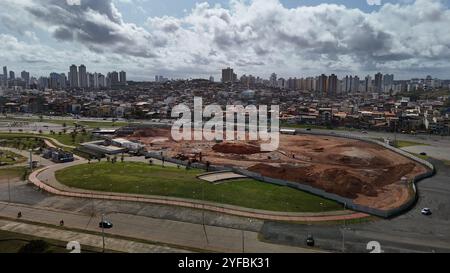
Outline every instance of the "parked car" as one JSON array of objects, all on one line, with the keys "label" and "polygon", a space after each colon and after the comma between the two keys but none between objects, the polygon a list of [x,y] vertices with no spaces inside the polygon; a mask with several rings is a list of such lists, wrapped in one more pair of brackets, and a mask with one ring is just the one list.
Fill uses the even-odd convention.
[{"label": "parked car", "polygon": [[110,229],[114,226],[113,225],[111,222],[105,220],[99,223],[99,228]]},{"label": "parked car", "polygon": [[427,153],[423,152],[421,152],[420,155],[425,156],[427,156]]},{"label": "parked car", "polygon": [[432,215],[432,213],[431,209],[427,208],[423,208],[421,212],[423,215],[428,216]]},{"label": "parked car", "polygon": [[311,128],[307,128],[306,131],[311,131]]},{"label": "parked car", "polygon": [[312,235],[308,235],[306,241],[306,245],[310,247],[314,247],[315,243],[315,241]]}]

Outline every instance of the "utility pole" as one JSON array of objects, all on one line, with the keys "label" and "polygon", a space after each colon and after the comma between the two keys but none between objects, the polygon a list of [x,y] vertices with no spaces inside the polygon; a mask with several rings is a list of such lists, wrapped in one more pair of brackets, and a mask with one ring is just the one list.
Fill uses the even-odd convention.
[{"label": "utility pole", "polygon": [[394,132],[394,147],[397,147],[397,120],[395,121]]},{"label": "utility pole", "polygon": [[244,230],[241,230],[242,238],[242,253],[245,253],[245,237]]},{"label": "utility pole", "polygon": [[29,164],[30,168],[30,171],[33,171],[33,164],[32,153],[32,149],[30,149],[29,152],[29,162],[30,166]]},{"label": "utility pole", "polygon": [[[345,253],[345,234],[346,224],[346,220],[344,217],[344,226],[342,232],[342,253]],[[344,212],[346,209],[346,203],[344,203]]]},{"label": "utility pole", "polygon": [[204,201],[205,203],[204,196],[204,186],[202,186],[202,208],[203,206],[202,211],[202,224],[205,235],[206,240],[207,244],[208,246],[209,244],[209,240],[207,234],[205,222],[205,208]]},{"label": "utility pole", "polygon": [[105,241],[104,226],[104,215],[102,212],[102,219],[101,221],[102,225],[101,223],[102,227],[102,252],[105,253]]},{"label": "utility pole", "polygon": [[8,175],[8,198],[10,204],[11,202],[11,195],[10,182],[10,178]]}]

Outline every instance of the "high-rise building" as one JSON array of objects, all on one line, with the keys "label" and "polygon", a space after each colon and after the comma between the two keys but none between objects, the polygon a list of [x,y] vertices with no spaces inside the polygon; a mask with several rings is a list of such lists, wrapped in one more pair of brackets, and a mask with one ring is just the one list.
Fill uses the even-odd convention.
[{"label": "high-rise building", "polygon": [[121,71],[119,74],[120,78],[120,83],[125,85],[127,82],[127,78],[126,73],[125,71]]},{"label": "high-rise building", "polygon": [[277,85],[277,74],[273,73],[272,73],[270,77],[270,86],[272,87],[276,87]]},{"label": "high-rise building", "polygon": [[365,84],[364,91],[367,93],[372,92],[372,79],[370,75],[367,75],[365,79]]},{"label": "high-rise building", "polygon": [[381,73],[377,73],[375,76],[375,80],[374,85],[375,90],[374,91],[378,93],[381,93],[383,90],[383,75]]},{"label": "high-rise building", "polygon": [[86,66],[82,64],[82,65],[79,66],[79,72],[78,70],[79,76],[79,87],[83,88],[87,88],[88,86],[88,81],[87,77]]},{"label": "high-rise building", "polygon": [[334,74],[333,74],[328,77],[328,84],[327,82],[328,88],[328,92],[327,92],[329,97],[333,97],[336,96],[338,87],[338,79],[336,75]]},{"label": "high-rise building", "polygon": [[49,88],[55,90],[59,89],[60,87],[60,74],[58,73],[52,73],[50,74],[49,83]]},{"label": "high-rise building", "polygon": [[67,78],[65,74],[66,73],[61,73],[59,79],[59,84],[61,89],[66,89],[67,87]]},{"label": "high-rise building", "polygon": [[4,66],[3,69],[3,82],[2,84],[4,88],[8,88],[8,71],[6,66]]},{"label": "high-rise building", "polygon": [[88,88],[95,88],[95,79],[96,73],[92,74],[94,73],[87,73],[88,84]]},{"label": "high-rise building", "polygon": [[78,88],[79,86],[79,84],[78,69],[76,65],[72,65],[70,68],[69,77],[70,87],[73,88]]},{"label": "high-rise building", "polygon": [[317,82],[317,87],[316,85],[317,90],[315,91],[319,91],[321,96],[323,96],[327,91],[327,83],[328,77],[324,74],[323,74],[319,76]]},{"label": "high-rise building", "polygon": [[103,88],[107,87],[106,77],[102,74],[99,73],[98,76],[98,86],[99,88]]},{"label": "high-rise building", "polygon": [[21,77],[22,79],[25,83],[25,88],[27,88],[27,90],[30,86],[30,73],[25,71],[22,71],[21,73]]},{"label": "high-rise building", "polygon": [[352,86],[354,82],[353,80],[353,76],[349,76],[347,75],[344,79],[344,86],[343,90],[346,94],[347,93],[351,92],[353,87]]},{"label": "high-rise building", "polygon": [[15,72],[14,71],[10,71],[9,74],[9,79],[11,80],[15,80]]},{"label": "high-rise building", "polygon": [[228,68],[222,70],[222,82],[225,83],[231,83],[236,81],[236,79],[235,79],[237,76],[234,72],[232,68],[228,67]]},{"label": "high-rise building", "polygon": [[354,76],[353,79],[351,91],[353,93],[355,93],[359,92],[360,82],[360,78],[358,76]]},{"label": "high-rise building", "polygon": [[119,79],[119,73],[115,71],[114,71],[108,74],[110,75],[108,77],[110,81],[111,86],[112,85],[116,85],[120,82]]}]

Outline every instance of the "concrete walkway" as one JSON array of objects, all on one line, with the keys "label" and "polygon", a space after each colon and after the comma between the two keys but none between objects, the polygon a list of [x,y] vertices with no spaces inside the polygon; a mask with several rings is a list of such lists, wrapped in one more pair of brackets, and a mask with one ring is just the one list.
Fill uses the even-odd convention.
[{"label": "concrete walkway", "polygon": [[[68,243],[72,241],[75,241],[81,244],[81,246],[88,246],[102,249],[103,243],[102,236],[66,230],[47,227],[25,223],[15,222],[7,220],[0,220],[0,230],[23,234],[38,237],[38,238],[51,239]],[[106,249],[112,251],[131,253],[189,253],[186,250],[138,242],[128,240],[105,237],[105,243]],[[81,249],[81,253],[83,253],[83,249]]]},{"label": "concrete walkway", "polygon": [[[5,147],[0,147],[0,150],[4,150],[13,152],[14,153],[18,154],[26,158],[26,162],[18,163],[20,164],[11,165],[0,167],[1,168],[10,168],[24,166],[28,166],[29,164],[29,151],[21,150],[15,148]],[[44,166],[49,166],[54,164],[54,163],[38,155],[33,154],[32,157],[33,157],[33,161],[37,161],[39,165]]]},{"label": "concrete walkway", "polygon": [[[83,190],[68,187],[58,182],[55,177],[55,172],[69,167],[87,163],[87,161],[79,160],[78,161],[62,164],[53,165],[33,172],[29,177],[29,181],[38,187],[50,193],[63,196],[93,199],[110,200],[136,202],[178,206],[190,208],[199,209],[239,216],[265,220],[280,221],[317,222],[348,220],[364,218],[369,216],[367,214],[350,211],[341,211],[317,213],[299,213],[268,211],[245,208],[236,206],[196,200],[177,198],[157,196],[103,192]],[[158,161],[154,160],[155,164],[162,164]]]},{"label": "concrete walkway", "polygon": [[[134,244],[121,241],[106,241],[106,248],[121,251],[141,252],[141,247],[151,251],[184,252],[186,248],[195,251],[207,251],[229,253],[305,253],[320,252],[319,250],[260,242],[257,232],[214,226],[198,224],[119,213],[111,213],[104,216],[113,223],[114,228],[105,230],[106,234],[121,236],[138,240],[149,242],[147,247]],[[67,228],[73,229],[102,232],[98,225],[102,217],[98,215],[89,215],[44,207],[10,204],[0,202],[0,216],[14,221],[18,212],[22,212],[22,220],[31,222],[57,226],[60,220],[63,219]],[[59,233],[57,228],[46,228],[35,230],[40,236],[68,241],[78,241],[83,244],[90,244],[94,246],[101,247],[98,236],[91,237],[79,232],[69,233]],[[11,231],[30,233],[34,231],[27,231],[25,226],[17,226],[13,225],[7,228]],[[159,243],[166,244],[167,248],[158,247]],[[116,247],[110,246],[110,242],[115,243]],[[59,235],[54,235],[55,231]],[[152,242],[157,242],[153,246]]]},{"label": "concrete walkway", "polygon": [[248,177],[232,172],[214,172],[210,173],[206,173],[198,176],[199,179],[206,181],[211,183],[218,184],[221,182],[230,180],[247,178]]}]

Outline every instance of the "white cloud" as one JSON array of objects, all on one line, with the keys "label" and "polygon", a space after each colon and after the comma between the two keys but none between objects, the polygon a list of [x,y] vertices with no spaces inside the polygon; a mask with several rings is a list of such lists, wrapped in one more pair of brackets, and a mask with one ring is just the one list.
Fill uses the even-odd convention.
[{"label": "white cloud", "polygon": [[368,5],[372,6],[375,5],[381,5],[382,3],[382,1],[380,0],[366,0]]},{"label": "white cloud", "polygon": [[[339,5],[323,4],[309,7],[287,8],[280,4],[278,0],[231,0],[229,9],[204,3],[198,4],[181,18],[166,16],[148,18],[144,27],[125,22],[111,0],[82,0],[80,10],[63,9],[57,17],[49,8],[61,7],[51,0],[30,1],[20,0],[18,12],[32,14],[34,22],[59,39],[69,43],[78,42],[108,62],[108,56],[117,56],[109,63],[127,65],[137,73],[165,73],[169,76],[205,76],[216,73],[224,66],[233,65],[239,73],[252,73],[267,77],[272,71],[289,76],[313,75],[320,73],[364,73],[382,70],[387,72],[426,73],[432,72],[445,74],[450,67],[450,34],[446,28],[450,23],[450,11],[440,0],[417,0],[412,3],[394,4],[385,3],[379,10],[369,13]],[[133,0],[130,5],[138,3]]]}]

